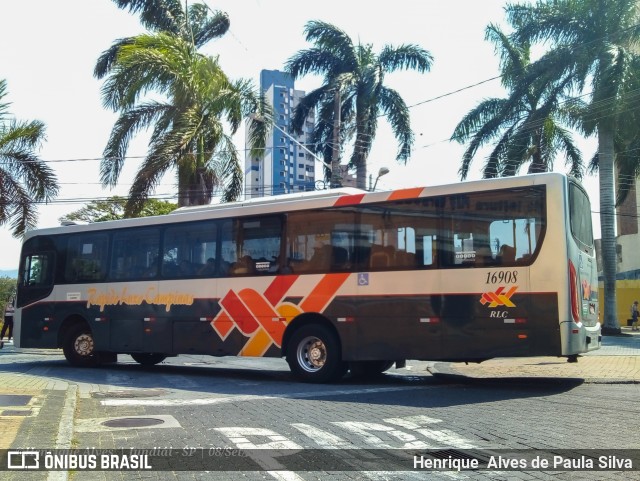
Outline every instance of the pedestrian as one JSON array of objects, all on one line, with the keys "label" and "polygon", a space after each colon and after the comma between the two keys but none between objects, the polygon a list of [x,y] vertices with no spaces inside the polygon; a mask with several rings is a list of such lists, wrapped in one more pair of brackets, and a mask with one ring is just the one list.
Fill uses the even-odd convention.
[{"label": "pedestrian", "polygon": [[636,331],[640,330],[638,324],[639,311],[638,306],[638,302],[637,300],[632,304],[631,308],[632,330],[632,331]]},{"label": "pedestrian", "polygon": [[13,299],[6,303],[4,317],[4,322],[2,330],[0,334],[0,348],[4,348],[4,342],[1,342],[8,330],[8,336],[7,340],[9,341],[12,339],[14,310]]}]

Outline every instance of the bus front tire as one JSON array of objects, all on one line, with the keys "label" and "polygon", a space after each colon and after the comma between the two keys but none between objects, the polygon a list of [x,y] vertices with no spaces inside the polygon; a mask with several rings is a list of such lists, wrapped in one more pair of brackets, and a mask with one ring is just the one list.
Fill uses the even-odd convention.
[{"label": "bus front tire", "polygon": [[91,331],[87,325],[76,325],[70,329],[65,338],[63,349],[64,356],[71,365],[81,367],[87,367],[96,366],[99,362],[99,358],[95,348],[95,343]]},{"label": "bus front tire", "polygon": [[288,346],[286,359],[293,374],[302,381],[316,383],[331,382],[339,379],[347,372],[347,365],[342,360],[340,346],[337,336],[330,329],[318,324],[304,325],[294,332]]},{"label": "bus front tire", "polygon": [[130,356],[137,362],[143,366],[152,366],[158,364],[166,359],[167,356],[163,354],[145,353],[135,353]]}]

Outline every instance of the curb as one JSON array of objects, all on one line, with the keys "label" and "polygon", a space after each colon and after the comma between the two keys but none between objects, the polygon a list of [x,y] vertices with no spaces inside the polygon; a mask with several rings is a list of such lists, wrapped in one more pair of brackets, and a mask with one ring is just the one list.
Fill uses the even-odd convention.
[{"label": "curb", "polygon": [[476,377],[463,374],[455,370],[451,363],[447,363],[441,362],[428,367],[427,370],[435,377],[446,381],[462,383],[493,384],[497,383],[502,384],[507,383],[520,385],[543,384],[564,384],[568,383],[583,384],[633,385],[640,384],[640,380],[630,379],[588,378],[564,376],[551,377],[547,376],[527,376],[514,374],[510,376],[498,376]]},{"label": "curb", "polygon": [[[56,439],[55,449],[71,449],[71,444],[73,435],[74,419],[77,401],[77,396],[78,386],[74,384],[67,387],[65,398],[60,417]],[[50,471],[47,477],[47,481],[67,481],[69,476],[69,471],[65,470],[63,471]]]}]

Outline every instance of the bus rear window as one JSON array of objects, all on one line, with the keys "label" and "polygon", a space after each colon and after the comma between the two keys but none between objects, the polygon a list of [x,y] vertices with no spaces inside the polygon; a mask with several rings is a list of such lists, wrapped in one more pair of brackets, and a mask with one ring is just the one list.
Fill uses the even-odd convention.
[{"label": "bus rear window", "polygon": [[575,184],[569,183],[569,200],[570,220],[571,232],[575,239],[586,247],[593,247],[593,236],[591,215],[590,202],[585,192]]}]

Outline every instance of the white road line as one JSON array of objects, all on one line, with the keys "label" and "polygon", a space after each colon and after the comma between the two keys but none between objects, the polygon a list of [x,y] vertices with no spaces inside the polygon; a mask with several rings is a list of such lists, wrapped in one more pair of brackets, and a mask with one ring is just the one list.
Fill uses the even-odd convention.
[{"label": "white road line", "polygon": [[310,425],[302,423],[294,423],[290,425],[298,430],[317,444],[323,449],[360,449],[360,448],[345,440],[333,434]]},{"label": "white road line", "polygon": [[374,388],[343,390],[316,392],[305,392],[285,394],[269,395],[241,395],[212,398],[188,399],[106,399],[101,401],[102,406],[180,406],[209,405],[271,399],[298,399],[360,394],[371,394],[389,392],[397,392],[413,390],[424,390],[425,386],[411,386],[409,387],[396,387]]},{"label": "white road line", "polygon": [[411,416],[400,418],[385,418],[384,422],[397,425],[417,432],[439,443],[441,447],[458,448],[464,448],[469,449],[477,447],[473,443],[468,440],[461,437],[452,431],[445,429],[432,429],[426,426],[441,422],[441,420],[422,415]]},{"label": "white road line", "polygon": [[382,432],[399,440],[404,443],[401,447],[403,449],[429,449],[435,447],[419,440],[413,435],[397,430],[392,427],[377,423],[347,421],[345,422],[333,422],[333,424],[360,436],[364,441],[375,449],[393,449],[394,447],[386,443],[379,437],[371,432]]},{"label": "white road line", "polygon": [[[263,468],[270,475],[275,479],[279,481],[304,481],[304,479],[294,472],[285,470],[283,465],[270,455],[268,450],[286,449],[303,450],[301,446],[274,431],[263,428],[231,427],[213,429],[223,434],[240,449],[249,450],[252,454],[250,455],[251,459]],[[270,442],[259,444],[254,444],[249,440],[249,436],[256,436],[262,438],[267,437]]]}]

